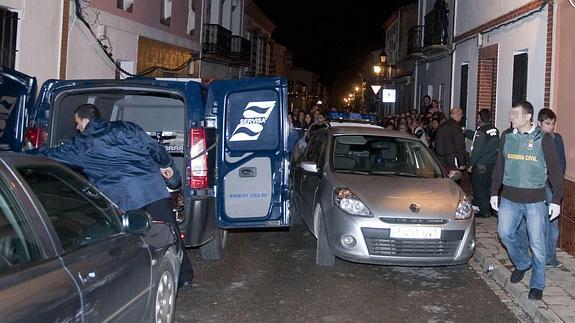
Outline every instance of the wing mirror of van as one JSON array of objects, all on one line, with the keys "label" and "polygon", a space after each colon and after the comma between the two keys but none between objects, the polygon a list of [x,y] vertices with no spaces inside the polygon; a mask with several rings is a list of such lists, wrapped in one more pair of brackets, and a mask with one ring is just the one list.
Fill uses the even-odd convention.
[{"label": "wing mirror of van", "polygon": [[461,171],[457,170],[450,170],[448,175],[453,181],[457,181],[461,179],[462,178],[462,174]]},{"label": "wing mirror of van", "polygon": [[316,163],[315,162],[307,161],[302,161],[300,164],[300,166],[304,171],[312,173],[318,173],[318,168]]},{"label": "wing mirror of van", "polygon": [[131,210],[124,213],[121,218],[122,226],[125,232],[133,234],[143,234],[147,232],[151,227],[151,219],[150,215],[146,212],[142,210]]}]

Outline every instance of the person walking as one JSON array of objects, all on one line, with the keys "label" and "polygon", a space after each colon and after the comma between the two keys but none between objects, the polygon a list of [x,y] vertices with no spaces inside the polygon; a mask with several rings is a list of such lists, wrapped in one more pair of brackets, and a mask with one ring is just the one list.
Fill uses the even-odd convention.
[{"label": "person walking", "polygon": [[[526,272],[532,268],[528,298],[534,300],[541,300],[545,286],[546,246],[546,231],[550,216],[552,220],[560,214],[560,202],[563,195],[563,182],[556,150],[551,136],[543,132],[533,124],[533,106],[528,101],[521,101],[512,106],[510,116],[513,130],[504,132],[500,140],[496,163],[493,171],[490,202],[493,209],[499,211],[498,220],[498,229],[499,237],[505,246],[512,262],[515,267],[509,281],[514,284],[522,280]],[[554,192],[550,204],[546,205],[546,183],[548,177]],[[529,249],[521,238],[522,235],[527,236],[529,241]],[[526,224],[525,229],[519,228],[523,218]],[[498,201],[500,188],[501,202]],[[526,230],[522,232],[517,230]]]},{"label": "person walking", "polygon": [[[564,177],[566,169],[566,162],[565,149],[562,137],[560,134],[555,132],[555,127],[557,118],[555,113],[550,108],[542,108],[538,114],[538,125],[544,133],[548,133],[552,138],[558,155],[562,178]],[[546,266],[549,268],[560,268],[564,265],[557,260],[556,250],[559,233],[559,228],[558,226],[559,218],[551,219],[547,227],[547,251]],[[546,189],[547,195],[547,203],[551,203],[553,196],[553,188],[550,182],[548,180]]]},{"label": "person walking", "polygon": [[464,170],[466,163],[466,158],[465,139],[460,124],[463,117],[463,111],[458,107],[451,108],[450,119],[442,123],[437,130],[434,145],[435,151],[438,158],[444,167],[449,170],[457,169]]},{"label": "person walking", "polygon": [[[83,104],[76,108],[74,115],[74,120],[79,134],[67,140],[57,147],[52,148],[42,147],[28,153],[43,155],[68,165],[72,168],[81,171],[93,185],[99,189],[123,210],[141,209],[149,213],[154,220],[173,224],[178,229],[175,217],[170,202],[170,197],[164,179],[171,179],[175,171],[169,166],[173,164],[172,158],[160,144],[152,138],[139,126],[130,122],[118,121],[110,122],[101,118],[100,112],[94,104]],[[191,286],[193,271],[191,263],[184,249],[184,255],[180,275],[180,286]]]},{"label": "person walking", "polygon": [[470,160],[470,165],[468,169],[471,173],[471,181],[473,193],[473,204],[480,208],[476,215],[482,217],[491,217],[490,197],[491,177],[497,154],[497,150],[499,143],[499,134],[498,130],[491,122],[491,111],[488,109],[481,109],[478,114],[479,124],[479,128],[474,132],[468,130],[465,133],[468,138],[470,134],[473,141],[471,149]]}]

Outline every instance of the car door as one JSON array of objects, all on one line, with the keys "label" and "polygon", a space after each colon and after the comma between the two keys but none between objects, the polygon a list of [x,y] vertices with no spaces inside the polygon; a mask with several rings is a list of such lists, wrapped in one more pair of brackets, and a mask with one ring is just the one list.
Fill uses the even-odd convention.
[{"label": "car door", "polygon": [[287,144],[289,131],[287,120],[287,84],[285,79],[277,78],[217,81],[210,84],[206,103],[208,111],[217,115],[218,140],[217,145],[217,164],[218,174],[216,195],[217,199],[216,208],[218,224],[221,228],[272,227],[289,225],[288,202],[288,161],[289,153]]},{"label": "car door", "polygon": [[28,163],[17,166],[17,171],[33,192],[49,218],[53,229],[63,250],[62,260],[80,287],[83,295],[83,312],[87,322],[117,321],[130,322],[138,322],[144,320],[151,287],[151,254],[141,236],[123,233],[117,208],[87,182],[71,171],[54,163]]},{"label": "car door", "polygon": [[5,163],[0,161],[0,316],[2,322],[78,322],[82,321],[81,302],[81,296],[79,287],[73,278],[63,265],[44,222],[48,221],[38,212],[29,196],[30,192],[25,190],[11,173]]},{"label": "car door", "polygon": [[314,134],[310,139],[308,146],[302,155],[301,162],[312,162],[316,164],[319,172],[309,172],[304,170],[300,167],[297,168],[300,173],[300,188],[299,195],[301,203],[301,210],[304,221],[309,225],[313,225],[313,213],[315,209],[315,197],[322,173],[322,169],[325,163],[325,159],[324,154],[327,141],[327,132],[325,129],[321,129]]},{"label": "car door", "polygon": [[28,116],[33,113],[36,88],[36,79],[27,75],[5,67],[0,67],[0,150],[5,151],[21,151],[28,119]]}]

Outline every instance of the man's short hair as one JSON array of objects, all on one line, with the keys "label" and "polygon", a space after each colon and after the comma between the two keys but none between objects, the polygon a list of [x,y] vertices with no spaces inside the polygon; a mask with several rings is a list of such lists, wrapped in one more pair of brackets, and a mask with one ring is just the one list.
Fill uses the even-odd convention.
[{"label": "man's short hair", "polygon": [[75,115],[76,113],[80,119],[86,119],[91,120],[95,118],[101,118],[101,114],[100,112],[95,105],[91,104],[83,104],[79,106],[78,106],[75,111]]},{"label": "man's short hair", "polygon": [[538,121],[541,122],[545,121],[546,120],[556,120],[556,114],[549,108],[544,108],[540,110],[538,114]]},{"label": "man's short hair", "polygon": [[486,123],[490,123],[491,121],[491,111],[488,109],[484,108],[479,111],[479,118],[481,122]]},{"label": "man's short hair", "polygon": [[529,102],[527,101],[518,101],[514,103],[513,102],[512,108],[514,108],[521,107],[522,109],[523,114],[531,114],[531,121],[533,121],[533,117],[534,111],[533,105]]}]

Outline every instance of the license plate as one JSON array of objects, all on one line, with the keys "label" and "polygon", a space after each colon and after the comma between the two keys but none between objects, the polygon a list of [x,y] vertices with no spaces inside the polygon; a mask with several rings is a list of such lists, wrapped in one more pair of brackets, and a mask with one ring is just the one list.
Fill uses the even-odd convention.
[{"label": "license plate", "polygon": [[441,228],[427,227],[392,227],[390,231],[390,238],[415,239],[440,239],[441,235]]}]

